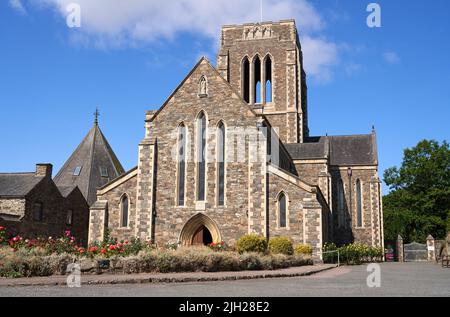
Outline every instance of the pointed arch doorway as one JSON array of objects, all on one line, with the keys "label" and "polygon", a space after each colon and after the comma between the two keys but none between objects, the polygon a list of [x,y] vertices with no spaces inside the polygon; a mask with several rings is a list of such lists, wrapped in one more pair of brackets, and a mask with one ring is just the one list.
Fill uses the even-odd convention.
[{"label": "pointed arch doorway", "polygon": [[182,230],[179,238],[181,245],[186,246],[191,246],[208,245],[212,243],[218,243],[222,241],[220,233],[216,224],[211,218],[203,214],[198,214],[193,217],[187,222]]},{"label": "pointed arch doorway", "polygon": [[195,234],[192,240],[192,245],[195,246],[199,246],[208,245],[214,242],[213,241],[212,235],[208,229],[204,226],[201,226]]}]

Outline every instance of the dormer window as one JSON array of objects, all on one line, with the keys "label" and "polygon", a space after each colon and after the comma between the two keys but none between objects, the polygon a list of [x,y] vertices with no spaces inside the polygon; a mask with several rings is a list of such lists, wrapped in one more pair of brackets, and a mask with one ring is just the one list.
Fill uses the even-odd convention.
[{"label": "dormer window", "polygon": [[108,177],[109,177],[108,171],[107,167],[100,167],[100,171],[101,177],[107,178]]},{"label": "dormer window", "polygon": [[73,172],[73,176],[80,176],[82,170],[82,166],[79,166],[75,167],[75,168]]}]

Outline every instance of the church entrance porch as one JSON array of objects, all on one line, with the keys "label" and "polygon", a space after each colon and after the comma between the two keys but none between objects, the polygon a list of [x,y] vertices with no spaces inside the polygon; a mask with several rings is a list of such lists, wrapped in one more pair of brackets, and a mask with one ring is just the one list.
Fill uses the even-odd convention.
[{"label": "church entrance porch", "polygon": [[181,232],[180,236],[179,241],[182,246],[195,246],[208,245],[212,243],[218,243],[222,241],[220,233],[218,228],[215,222],[209,217],[203,214],[197,214],[188,221],[185,225]]}]

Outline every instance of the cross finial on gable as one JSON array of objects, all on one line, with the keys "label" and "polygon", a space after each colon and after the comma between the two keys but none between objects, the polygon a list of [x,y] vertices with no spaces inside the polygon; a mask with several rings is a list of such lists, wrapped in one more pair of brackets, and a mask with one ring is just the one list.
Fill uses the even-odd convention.
[{"label": "cross finial on gable", "polygon": [[97,125],[98,125],[98,118],[100,115],[100,113],[98,107],[97,107],[95,112],[94,115],[95,119],[94,124]]}]

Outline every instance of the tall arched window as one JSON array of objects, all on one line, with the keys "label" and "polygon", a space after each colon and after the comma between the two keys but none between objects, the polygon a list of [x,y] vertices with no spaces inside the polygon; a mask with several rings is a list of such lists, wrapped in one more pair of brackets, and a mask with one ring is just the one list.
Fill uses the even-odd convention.
[{"label": "tall arched window", "polygon": [[179,128],[178,135],[178,183],[178,193],[177,202],[179,206],[185,206],[185,186],[186,164],[186,158],[187,136],[187,132],[186,128],[183,123]]},{"label": "tall arched window", "polygon": [[344,186],[342,181],[341,179],[338,183],[338,226],[340,227],[344,227],[345,225],[345,201]]},{"label": "tall arched window", "polygon": [[247,57],[243,60],[242,69],[242,82],[243,88],[242,86],[243,92],[243,96],[244,100],[248,103],[250,102],[250,63],[248,58]]},{"label": "tall arched window", "polygon": [[127,195],[125,194],[122,198],[120,206],[121,206],[121,227],[123,228],[127,228],[129,225],[129,200]]},{"label": "tall arched window", "polygon": [[225,146],[226,134],[225,125],[221,121],[218,126],[217,145],[218,161],[217,165],[218,171],[218,206],[225,206]]},{"label": "tall arched window", "polygon": [[279,227],[282,228],[286,228],[287,226],[287,206],[286,195],[283,193],[281,193],[278,198],[278,203],[279,223]]},{"label": "tall arched window", "polygon": [[258,55],[255,59],[254,62],[254,85],[253,90],[254,102],[257,104],[262,103],[261,80],[262,82],[261,69],[261,61]]},{"label": "tall arched window", "polygon": [[362,226],[363,228],[363,222],[362,203],[362,194],[361,181],[358,179],[356,183],[356,195],[357,215],[357,227],[361,228]]},{"label": "tall arched window", "polygon": [[201,112],[197,120],[197,184],[198,188],[197,193],[197,201],[205,201],[206,183],[206,138],[206,134],[207,122],[205,114]]},{"label": "tall arched window", "polygon": [[268,56],[265,61],[265,102],[268,103],[272,102],[272,61],[270,56]]}]

